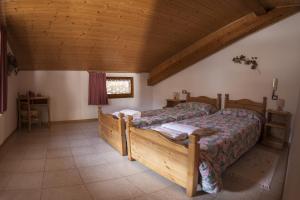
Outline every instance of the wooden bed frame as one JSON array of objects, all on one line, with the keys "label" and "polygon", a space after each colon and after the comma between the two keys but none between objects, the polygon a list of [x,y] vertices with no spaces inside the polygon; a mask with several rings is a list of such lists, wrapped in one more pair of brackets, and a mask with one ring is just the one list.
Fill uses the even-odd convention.
[{"label": "wooden bed frame", "polygon": [[[127,123],[128,139],[127,137],[128,151],[128,159],[132,161],[136,160],[143,164],[154,171],[173,182],[185,188],[188,196],[191,197],[195,195],[197,191],[198,180],[199,176],[199,170],[198,170],[200,159],[200,147],[198,142],[201,138],[210,134],[205,130],[201,130],[189,136],[189,142],[188,146],[176,143],[176,142],[165,137],[157,131],[136,128],[132,126],[132,117],[129,117]],[[229,100],[229,95],[226,93],[225,108],[243,108],[260,112],[264,117],[266,109],[266,98],[263,99],[263,103],[258,103],[247,99],[235,100]]]},{"label": "wooden bed frame", "polygon": [[101,107],[98,107],[98,111],[99,129],[99,133],[100,137],[101,137],[114,148],[123,156],[127,156],[126,138],[125,125],[124,114],[120,113],[118,118],[114,116],[111,114],[104,114],[102,111]]},{"label": "wooden bed frame", "polygon": [[[126,123],[124,119],[124,116],[121,112],[118,118],[114,116],[111,114],[104,114],[102,111],[101,107],[98,107],[99,132],[100,137],[101,137],[114,148],[123,156],[127,155],[126,133]],[[221,107],[222,95],[220,94],[219,93],[217,98],[211,98],[204,96],[194,97],[190,97],[190,93],[188,93],[187,96],[187,102],[200,102],[214,105],[219,110]]]}]

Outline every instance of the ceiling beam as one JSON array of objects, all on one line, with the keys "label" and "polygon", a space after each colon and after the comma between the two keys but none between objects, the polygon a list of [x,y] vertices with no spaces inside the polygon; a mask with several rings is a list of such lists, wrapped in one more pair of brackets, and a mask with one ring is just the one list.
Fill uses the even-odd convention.
[{"label": "ceiling beam", "polygon": [[229,24],[206,36],[196,42],[190,46],[184,49],[166,60],[152,69],[150,73],[148,81],[148,85],[154,85],[165,79],[186,68],[197,62],[202,59],[214,53],[237,40],[251,33],[276,22],[293,14],[300,11],[300,6],[295,6],[293,7],[284,7],[276,8],[270,11],[264,15],[258,16],[254,13],[251,13]]}]

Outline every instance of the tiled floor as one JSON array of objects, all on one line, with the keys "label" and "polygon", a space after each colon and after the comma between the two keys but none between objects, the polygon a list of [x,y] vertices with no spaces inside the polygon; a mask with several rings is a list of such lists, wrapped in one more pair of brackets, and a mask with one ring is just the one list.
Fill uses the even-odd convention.
[{"label": "tiled floor", "polygon": [[[0,200],[36,200],[40,199],[45,200],[84,200],[95,199],[112,200],[116,199],[157,200],[183,200],[188,199],[183,189],[144,167],[137,162],[129,162],[126,157],[122,157],[113,149],[97,136],[97,122],[87,122],[85,123],[77,123],[52,126],[51,131],[44,129],[37,129],[29,133],[25,131],[16,133],[0,148]],[[278,167],[275,174],[270,191],[265,191],[255,184],[249,181],[230,177],[224,174],[224,190],[216,195],[201,194],[192,199],[208,200],[233,200],[237,199],[242,200],[253,200],[257,199],[262,200],[279,200],[282,188],[285,164],[284,160],[285,156],[282,156],[282,161]]]}]

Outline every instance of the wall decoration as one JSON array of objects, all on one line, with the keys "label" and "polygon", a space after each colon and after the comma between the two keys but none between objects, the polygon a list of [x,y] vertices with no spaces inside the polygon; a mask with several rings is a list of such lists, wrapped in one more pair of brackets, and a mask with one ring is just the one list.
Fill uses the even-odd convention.
[{"label": "wall decoration", "polygon": [[257,57],[254,57],[248,58],[244,55],[239,55],[241,56],[237,56],[232,59],[233,62],[236,63],[240,64],[251,65],[251,69],[253,70],[257,69],[258,64],[257,61]]}]

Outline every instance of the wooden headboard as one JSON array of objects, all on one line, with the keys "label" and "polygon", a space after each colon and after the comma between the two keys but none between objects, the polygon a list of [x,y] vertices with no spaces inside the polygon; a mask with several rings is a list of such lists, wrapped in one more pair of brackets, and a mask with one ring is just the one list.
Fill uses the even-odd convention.
[{"label": "wooden headboard", "polygon": [[248,99],[232,100],[229,99],[229,94],[225,94],[225,101],[224,108],[241,108],[255,111],[259,113],[264,117],[265,117],[266,110],[267,104],[267,97],[263,97],[263,101],[262,103],[256,102],[253,101]]},{"label": "wooden headboard", "polygon": [[190,93],[187,93],[187,97],[186,101],[189,102],[197,102],[209,104],[214,106],[219,110],[221,109],[222,95],[223,94],[217,94],[217,98],[212,98],[204,96],[192,97],[191,98]]}]

